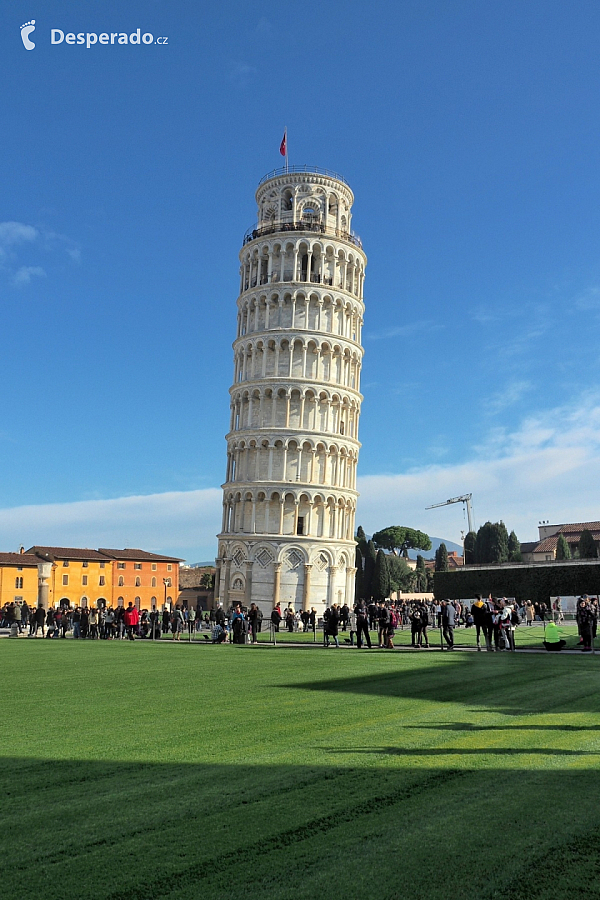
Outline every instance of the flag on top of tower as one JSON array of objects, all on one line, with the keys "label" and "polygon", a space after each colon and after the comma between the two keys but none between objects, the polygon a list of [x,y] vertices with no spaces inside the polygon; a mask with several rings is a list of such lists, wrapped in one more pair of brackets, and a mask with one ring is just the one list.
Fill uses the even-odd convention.
[{"label": "flag on top of tower", "polygon": [[283,137],[280,146],[280,154],[285,157],[287,156],[287,128],[286,130],[285,128]]}]

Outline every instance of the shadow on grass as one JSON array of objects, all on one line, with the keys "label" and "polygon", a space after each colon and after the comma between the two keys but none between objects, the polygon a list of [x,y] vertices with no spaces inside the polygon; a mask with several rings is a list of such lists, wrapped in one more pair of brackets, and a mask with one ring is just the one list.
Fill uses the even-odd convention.
[{"label": "shadow on grass", "polygon": [[[600,820],[594,770],[510,771],[510,787],[498,798],[499,776],[496,769],[349,767],[270,765],[265,766],[127,763],[4,758],[0,762],[3,854],[16,847],[3,871],[3,894],[21,900],[156,900],[163,898],[218,900],[293,900],[311,898],[367,900],[377,897],[417,900],[426,894],[429,900],[441,900],[453,893],[467,900],[569,898],[576,883],[578,898],[596,898],[595,876],[600,872]],[[477,856],[485,865],[459,865],[471,843],[477,834]],[[506,841],[497,836],[518,835],[519,850],[507,866]],[[435,867],[430,866],[432,845],[435,849]]]},{"label": "shadow on grass", "polygon": [[[597,689],[598,669],[592,658],[570,656],[560,657],[503,655],[449,654],[437,656],[435,664],[410,664],[414,657],[395,657],[398,663],[385,672],[365,675],[279,685],[286,690],[323,691],[339,694],[352,694],[447,703],[468,704],[471,711],[481,712],[482,708],[510,715],[525,715],[551,713],[600,713],[600,693]],[[490,691],[490,684],[497,685],[497,690]]]},{"label": "shadow on grass", "polygon": [[567,733],[580,733],[600,731],[600,725],[539,724],[495,725],[477,725],[465,722],[440,724],[406,725],[402,727],[408,729],[465,732],[478,732],[497,731],[506,732],[511,730],[526,731],[555,731]]}]

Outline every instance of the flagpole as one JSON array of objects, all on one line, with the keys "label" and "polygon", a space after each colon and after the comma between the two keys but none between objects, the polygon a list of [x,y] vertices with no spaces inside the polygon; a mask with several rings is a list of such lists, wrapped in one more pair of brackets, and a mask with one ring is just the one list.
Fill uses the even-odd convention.
[{"label": "flagpole", "polygon": [[285,148],[286,152],[285,159],[285,167],[286,175],[288,172],[288,150],[287,129],[287,125],[285,128]]}]

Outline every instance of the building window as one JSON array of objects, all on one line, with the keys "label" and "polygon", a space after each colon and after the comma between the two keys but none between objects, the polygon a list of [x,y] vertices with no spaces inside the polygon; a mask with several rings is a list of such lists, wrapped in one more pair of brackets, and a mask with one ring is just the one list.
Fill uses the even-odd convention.
[{"label": "building window", "polygon": [[137,587],[141,586],[141,578],[138,576],[136,576],[135,581],[135,586]]},{"label": "building window", "polygon": [[66,574],[65,573],[62,577],[62,582],[63,586],[67,586],[69,582],[69,576]]},{"label": "building window", "polygon": [[63,560],[63,567],[68,567],[69,565],[69,561],[65,560],[64,562]]},{"label": "building window", "polygon": [[156,571],[157,569],[157,565],[156,563],[152,563],[151,566],[152,571]]},{"label": "building window", "polygon": [[17,571],[23,571],[23,567],[19,566],[17,567]]},{"label": "building window", "polygon": [[167,571],[171,571],[172,569],[172,564],[167,564]]},{"label": "building window", "polygon": [[102,568],[105,568],[105,562],[101,561],[99,565],[101,569]]},{"label": "building window", "polygon": [[87,575],[83,575],[82,578],[82,584],[83,586],[87,586],[88,582],[88,577]]},{"label": "building window", "polygon": [[14,602],[22,602],[23,600],[23,596],[21,595],[19,596],[15,595],[14,598]]},{"label": "building window", "polygon": [[23,587],[23,577],[16,577],[15,582],[15,589],[22,589]]},{"label": "building window", "polygon": [[88,561],[83,561],[82,566],[84,567],[88,567],[89,565]]},{"label": "building window", "polygon": [[134,569],[137,570],[141,570],[142,568],[142,564],[140,563],[135,563],[134,565]]},{"label": "building window", "polygon": [[99,586],[105,586],[105,576],[101,575],[100,577],[99,575]]},{"label": "building window", "polygon": [[117,568],[120,569],[125,569],[127,564],[119,562],[121,563],[117,563]]},{"label": "building window", "polygon": [[299,535],[303,535],[304,533],[304,519],[303,515],[298,517],[297,530],[297,534]]},{"label": "building window", "polygon": [[118,581],[118,586],[124,586],[124,578],[123,576],[119,576]]},{"label": "building window", "polygon": [[151,587],[153,587],[153,588],[157,586],[157,581],[156,577],[152,577],[151,582]]}]

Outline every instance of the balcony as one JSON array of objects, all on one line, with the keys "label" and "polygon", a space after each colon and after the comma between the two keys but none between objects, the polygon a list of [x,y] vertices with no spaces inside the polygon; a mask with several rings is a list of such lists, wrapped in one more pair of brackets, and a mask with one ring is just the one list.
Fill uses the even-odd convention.
[{"label": "balcony", "polygon": [[244,246],[255,239],[271,234],[279,233],[298,232],[315,232],[339,238],[348,242],[362,249],[362,243],[360,238],[353,233],[334,228],[330,228],[319,222],[308,220],[293,222],[273,222],[257,224],[248,229],[244,236],[243,243]]},{"label": "balcony", "polygon": [[340,175],[332,171],[314,166],[289,166],[275,169],[270,172],[259,181],[259,186],[270,179],[283,175],[292,174],[315,174],[320,175],[334,179],[348,186],[347,181]]}]

